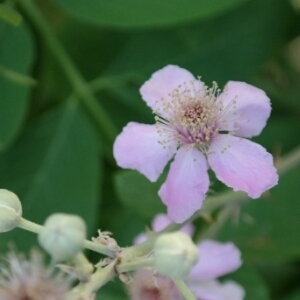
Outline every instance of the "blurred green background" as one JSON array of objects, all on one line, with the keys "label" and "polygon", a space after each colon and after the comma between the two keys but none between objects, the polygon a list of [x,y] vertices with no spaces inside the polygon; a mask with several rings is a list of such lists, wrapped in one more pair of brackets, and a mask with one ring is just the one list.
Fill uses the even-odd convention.
[{"label": "blurred green background", "polygon": [[[277,160],[299,145],[300,139],[300,17],[300,1],[270,0],[113,0],[63,0],[13,1],[0,1],[0,187],[14,191],[21,199],[25,218],[41,224],[50,213],[59,212],[78,214],[84,218],[89,228],[89,236],[96,236],[97,228],[112,231],[121,246],[131,245],[133,237],[144,230],[156,213],[166,210],[156,194],[163,180],[153,184],[135,171],[117,169],[112,154],[112,144],[115,137],[129,120],[153,124],[153,115],[139,96],[139,88],[154,72],[168,64],[176,64],[191,71],[208,85],[216,80],[221,88],[230,80],[244,81],[264,89],[272,100],[272,115],[262,134],[254,140],[263,145]],[[247,202],[238,212],[238,223],[231,218],[214,237],[223,241],[234,241],[243,253],[244,267],[228,277],[240,282],[246,290],[246,300],[261,300],[276,299],[293,300],[300,299],[300,209],[299,188],[300,168],[296,166],[280,178],[279,184],[261,199]],[[35,235],[16,229],[11,232],[0,235],[0,251],[5,252],[10,241],[14,241],[18,249],[26,251],[33,245],[37,244]],[[117,280],[99,292],[99,299],[126,299],[126,291]],[[227,189],[212,179],[215,193]],[[209,225],[203,220],[197,220],[196,225],[202,228]],[[53,35],[58,38],[59,44],[53,42]]]}]

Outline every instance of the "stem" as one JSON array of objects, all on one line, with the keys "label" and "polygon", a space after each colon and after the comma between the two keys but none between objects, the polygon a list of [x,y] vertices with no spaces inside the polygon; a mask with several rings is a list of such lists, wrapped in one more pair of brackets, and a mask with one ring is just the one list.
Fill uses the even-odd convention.
[{"label": "stem", "polygon": [[19,0],[18,2],[22,9],[27,13],[35,28],[42,36],[63,70],[70,83],[80,98],[82,104],[96,123],[101,131],[106,137],[111,144],[112,144],[118,132],[113,122],[107,115],[100,103],[99,103],[86,82],[67,53],[58,40],[34,4],[31,0]]},{"label": "stem", "polygon": [[275,164],[277,168],[279,174],[282,175],[291,169],[295,167],[299,164],[300,160],[300,146],[299,146],[288,154],[283,157],[285,158],[279,159],[279,160],[277,164]]},{"label": "stem", "polygon": [[[107,246],[87,240],[85,240],[84,243],[84,248],[106,255],[114,258],[116,255],[115,251],[111,250]],[[43,227],[43,226],[40,225],[30,221],[23,218],[21,218],[18,224],[18,227],[25,230],[38,234],[42,231]]]},{"label": "stem", "polygon": [[195,241],[197,241],[208,238],[214,238],[222,227],[226,222],[231,215],[232,213],[232,207],[227,207],[223,209],[219,214],[216,221],[203,233],[199,233],[201,234],[197,237],[195,237]]},{"label": "stem", "polygon": [[93,273],[93,266],[82,252],[76,255],[73,260],[74,260],[75,265],[81,269],[85,269],[89,274]]},{"label": "stem", "polygon": [[27,86],[34,86],[37,84],[36,80],[30,77],[17,72],[13,70],[7,68],[2,65],[0,65],[0,75],[3,76],[9,80],[10,80],[17,84]]},{"label": "stem", "polygon": [[115,268],[116,260],[104,268],[99,267],[94,274],[91,275],[90,280],[89,282],[80,284],[71,291],[67,298],[68,300],[81,299],[93,299],[92,297],[97,290],[98,290],[109,281],[113,279],[117,274],[116,275]]},{"label": "stem", "polygon": [[116,252],[110,249],[106,246],[99,243],[97,243],[87,240],[85,240],[84,243],[84,248],[106,255],[113,258],[116,257]]},{"label": "stem", "polygon": [[34,233],[39,234],[43,228],[44,227],[40,225],[30,221],[23,218],[22,217],[18,225],[19,228],[29,231]]},{"label": "stem", "polygon": [[173,279],[174,282],[178,289],[186,300],[197,300],[193,294],[189,289],[183,280],[177,279]]},{"label": "stem", "polygon": [[130,261],[118,264],[116,267],[116,269],[119,274],[127,272],[132,271],[143,268],[152,267],[153,267],[154,260],[152,254],[151,256],[149,255],[148,257],[140,258]]},{"label": "stem", "polygon": [[130,261],[133,259],[137,258],[135,257],[140,257],[145,255],[151,251],[153,247],[153,245],[156,239],[157,236],[158,238],[158,234],[155,234],[155,236],[150,238],[148,238],[148,240],[140,244],[132,246],[126,248],[122,248],[122,250],[119,256],[122,260],[123,262]]}]

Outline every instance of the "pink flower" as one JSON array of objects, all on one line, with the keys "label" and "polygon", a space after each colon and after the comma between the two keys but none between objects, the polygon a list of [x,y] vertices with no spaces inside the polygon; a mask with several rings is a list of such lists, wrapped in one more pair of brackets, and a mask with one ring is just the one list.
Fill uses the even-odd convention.
[{"label": "pink flower", "polygon": [[159,195],[167,208],[169,218],[178,223],[182,223],[200,208],[208,190],[209,182],[207,171],[209,167],[215,172],[218,179],[235,190],[245,191],[251,198],[258,198],[263,192],[277,184],[278,176],[273,165],[273,158],[263,147],[246,139],[261,133],[271,112],[270,100],[262,90],[242,82],[228,82],[223,91],[220,95],[216,84],[211,88],[206,87],[199,79],[195,79],[191,73],[177,66],[169,65],[153,74],[151,78],[143,84],[140,90],[142,97],[155,114],[156,125],[148,125],[131,122],[126,126],[116,140],[114,146],[114,155],[119,167],[135,169],[146,176],[150,181],[156,181],[169,161],[175,156],[166,181],[159,190]]},{"label": "pink flower", "polygon": [[[198,244],[199,260],[192,270],[188,277],[184,280],[197,299],[206,300],[240,300],[244,299],[245,293],[243,288],[236,282],[229,280],[220,282],[217,278],[226,274],[234,271],[240,267],[242,263],[240,256],[240,252],[233,243],[222,243],[207,239],[202,241]],[[159,299],[180,300],[184,299],[170,278],[159,276],[154,276],[151,270],[140,269],[135,273],[133,282],[130,287],[130,292],[132,300],[151,299]],[[154,227],[162,229],[172,221],[166,216],[162,214],[154,218],[153,223]],[[187,226],[181,231],[192,234],[193,230],[192,224],[187,230]]]}]

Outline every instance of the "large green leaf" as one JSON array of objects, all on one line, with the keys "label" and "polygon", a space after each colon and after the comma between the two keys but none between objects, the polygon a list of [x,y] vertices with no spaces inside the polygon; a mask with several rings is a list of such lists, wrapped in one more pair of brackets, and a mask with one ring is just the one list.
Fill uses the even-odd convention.
[{"label": "large green leaf", "polygon": [[121,0],[91,0],[87,1],[83,0],[56,0],[56,2],[64,8],[68,12],[86,21],[101,25],[107,27],[126,27],[124,28],[140,27],[161,26],[172,25],[179,22],[183,22],[215,16],[234,7],[248,0],[200,0],[196,1],[192,0],[172,0],[171,4],[169,0],[129,0],[125,1]]},{"label": "large green leaf", "polygon": [[[76,104],[66,106],[48,113],[32,124],[21,136],[0,158],[0,187],[12,190],[20,197],[23,208],[23,216],[33,222],[43,223],[47,216],[56,212],[61,212],[77,214],[84,218],[90,230],[94,229],[96,218],[99,213],[97,208],[98,198],[99,172],[102,166],[98,160],[97,144],[91,127],[82,114]],[[27,248],[35,243],[35,236],[16,229],[0,237],[2,250],[7,240],[13,239],[21,249]]]},{"label": "large green leaf", "polygon": [[114,178],[116,191],[119,198],[123,203],[126,206],[142,217],[150,219],[154,217],[157,213],[165,211],[165,207],[162,203],[158,195],[158,191],[163,181],[161,177],[158,182],[152,183],[144,176],[135,171],[129,170],[125,170],[117,173]]},{"label": "large green leaf", "polygon": [[300,289],[299,289],[295,292],[294,292],[291,294],[283,298],[285,299],[282,300],[299,300],[300,298]]},{"label": "large green leaf", "polygon": [[291,28],[294,15],[288,3],[280,0],[269,1],[252,0],[244,5],[215,19],[186,26],[181,26],[170,30],[152,31],[143,31],[132,34],[127,46],[107,71],[106,73],[121,74],[133,72],[147,76],[168,64],[176,64],[186,68],[196,75],[202,76],[204,81],[208,84],[212,81],[217,81],[221,86],[229,80],[246,80],[274,53],[274,47],[278,46],[286,36],[286,32]]},{"label": "large green leaf", "polygon": [[29,73],[34,55],[33,42],[28,30],[25,24],[16,28],[6,24],[0,23],[0,64],[2,71],[0,73],[0,89],[1,93],[0,100],[0,117],[1,121],[0,132],[0,150],[14,138],[24,118],[27,109],[28,103],[29,86],[14,79],[13,76],[4,76],[10,71],[24,75]]}]

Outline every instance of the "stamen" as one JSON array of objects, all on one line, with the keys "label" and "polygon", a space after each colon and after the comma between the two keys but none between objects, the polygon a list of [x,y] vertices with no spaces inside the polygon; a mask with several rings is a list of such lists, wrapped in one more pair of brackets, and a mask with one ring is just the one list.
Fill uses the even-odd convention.
[{"label": "stamen", "polygon": [[[162,138],[159,142],[165,147],[170,147],[175,144],[179,147],[183,145],[189,145],[192,147],[196,146],[203,154],[208,154],[208,149],[213,138],[221,131],[233,131],[237,129],[234,121],[240,121],[241,116],[236,115],[236,97],[228,105],[224,106],[222,99],[215,100],[218,98],[220,91],[216,82],[214,82],[211,88],[205,86],[200,90],[197,80],[192,80],[188,82],[184,82],[168,94],[168,99],[162,98],[160,101],[161,105],[159,110],[155,112],[155,118],[157,130],[159,134]],[[230,126],[235,128],[229,128],[228,115],[231,115],[230,120]],[[232,115],[234,117],[232,123]]]}]

